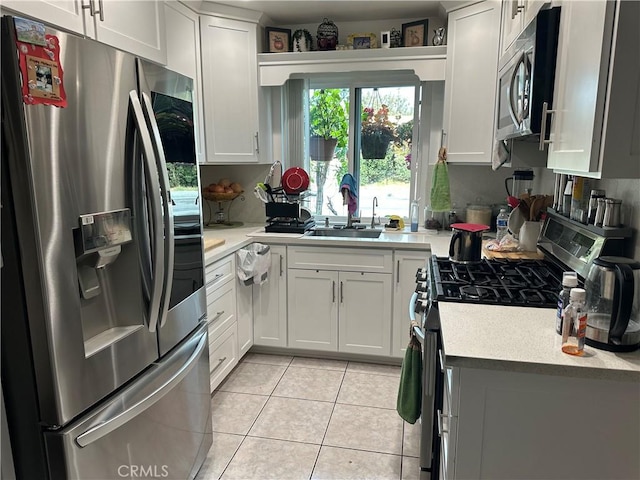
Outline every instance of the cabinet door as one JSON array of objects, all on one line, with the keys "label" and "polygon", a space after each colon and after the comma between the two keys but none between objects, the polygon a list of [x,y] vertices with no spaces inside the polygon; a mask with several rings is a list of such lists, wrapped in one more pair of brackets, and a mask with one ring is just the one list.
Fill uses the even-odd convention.
[{"label": "cabinet door", "polygon": [[598,170],[599,149],[604,113],[604,93],[600,91],[604,82],[599,80],[607,73],[601,71],[601,65],[608,66],[608,60],[603,58],[603,34],[607,20],[607,11],[614,6],[614,2],[599,1],[577,2],[571,1],[562,3],[554,93],[554,111],[552,118],[547,166],[554,169],[585,173]]},{"label": "cabinet door", "polygon": [[507,0],[502,2],[501,44],[500,55],[504,54],[521,32],[523,28],[523,12],[524,6],[521,2],[524,0]]},{"label": "cabinet door", "polygon": [[393,289],[393,306],[392,349],[391,354],[395,357],[404,357],[405,351],[409,341],[410,322],[409,317],[409,301],[416,287],[416,280],[415,275],[418,269],[425,268],[427,260],[430,255],[430,251],[396,251],[395,256],[396,262]]},{"label": "cabinet door", "polygon": [[257,50],[256,25],[252,23],[207,16],[202,16],[201,21],[201,37],[204,101],[204,111],[206,126],[206,139],[207,161],[215,163],[257,163],[259,158],[258,115],[257,85]]},{"label": "cabinet door", "polygon": [[81,1],[77,0],[34,0],[30,1],[20,0],[2,0],[2,7],[16,12],[42,21],[53,26],[55,26],[83,35],[85,34],[85,19]]},{"label": "cabinet door", "polygon": [[444,144],[447,148],[447,161],[452,162],[476,164],[483,163],[489,164],[491,160],[498,60],[500,20],[500,1],[489,0],[451,12],[448,21],[448,38],[444,106]]},{"label": "cabinet door", "polygon": [[194,79],[195,87],[193,94],[194,117],[195,127],[196,157],[199,163],[205,160],[204,120],[202,104],[202,77],[200,57],[200,33],[199,16],[188,8],[177,2],[165,2],[165,11],[167,68],[180,73]]},{"label": "cabinet door", "polygon": [[294,348],[329,351],[338,351],[338,273],[332,271],[310,270],[299,270],[291,269],[288,273],[288,312],[289,316],[288,329],[288,346]]},{"label": "cabinet door", "polygon": [[103,11],[94,17],[95,23],[95,39],[101,42],[161,64],[166,64],[165,25],[163,2],[138,0],[134,1],[110,0],[103,0],[98,3]]},{"label": "cabinet door", "polygon": [[238,349],[240,358],[250,349],[253,344],[253,303],[252,286],[246,286],[240,279],[236,277],[236,297],[237,301],[236,308]]},{"label": "cabinet door", "polygon": [[260,345],[282,347],[287,347],[287,285],[286,246],[271,246],[271,266],[267,282],[261,285],[254,285],[253,290],[254,345]]},{"label": "cabinet door", "polygon": [[340,272],[338,293],[339,299],[339,351],[344,352],[385,356],[390,356],[391,340],[391,319],[392,305],[391,275],[359,272]]},{"label": "cabinet door", "polygon": [[550,0],[522,0],[524,8],[523,10],[524,14],[523,23],[523,28],[525,28],[535,17],[545,4],[551,3]]}]

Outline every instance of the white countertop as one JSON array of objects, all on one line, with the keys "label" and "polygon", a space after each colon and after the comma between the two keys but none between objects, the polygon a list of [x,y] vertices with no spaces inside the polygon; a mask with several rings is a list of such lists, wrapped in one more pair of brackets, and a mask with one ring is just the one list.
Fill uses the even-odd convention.
[{"label": "white countertop", "polygon": [[[555,333],[555,309],[549,309],[440,302],[439,305],[447,364],[453,366],[495,369],[547,374],[640,381],[640,352],[614,354],[585,346],[585,356],[575,357],[562,353],[560,349],[560,336]],[[254,242],[288,245],[301,245],[430,250],[438,256],[447,256],[451,232],[432,234],[420,229],[419,233],[401,232],[385,232],[377,239],[322,237],[305,237],[299,234],[284,234],[264,233],[264,225],[252,224],[236,228],[220,229],[205,229],[204,238],[225,238],[225,244],[205,251],[205,261],[207,265],[234,252],[240,248]]]},{"label": "white countertop", "polygon": [[348,247],[397,249],[420,250],[426,251],[431,250],[439,255],[445,255],[448,249],[451,232],[432,234],[421,228],[417,233],[411,233],[407,227],[404,231],[384,231],[378,239],[358,238],[323,237],[306,236],[299,234],[264,233],[264,225],[256,224],[248,224],[240,227],[230,228],[205,228],[204,238],[224,238],[226,243],[205,251],[205,263],[209,264],[253,242],[263,242],[273,244],[319,246],[329,247],[331,246]]},{"label": "white countertop", "polygon": [[447,364],[453,366],[507,370],[546,374],[608,379],[640,381],[640,351],[628,353],[612,353],[585,346],[585,354],[580,357],[564,354],[561,350],[561,337],[555,333],[555,309],[546,308],[482,305],[446,302],[438,302]]}]

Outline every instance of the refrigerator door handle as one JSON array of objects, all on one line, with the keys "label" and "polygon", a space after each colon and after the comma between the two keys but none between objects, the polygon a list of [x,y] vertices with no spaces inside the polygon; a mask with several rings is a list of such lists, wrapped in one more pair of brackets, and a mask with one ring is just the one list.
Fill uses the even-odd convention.
[{"label": "refrigerator door handle", "polygon": [[204,349],[207,344],[207,335],[205,330],[198,336],[191,341],[190,344],[197,342],[195,349],[188,359],[176,373],[167,381],[150,394],[130,407],[111,418],[101,422],[76,437],[75,441],[81,447],[85,447],[105,436],[134,418],[163,398],[167,394],[179,383],[187,376],[196,364]]},{"label": "refrigerator door handle", "polygon": [[152,193],[160,191],[158,179],[155,173],[155,157],[150,135],[146,125],[140,101],[135,91],[130,91],[129,96],[135,124],[142,144],[145,161],[146,178],[150,185],[148,199],[151,206],[152,222],[152,241],[153,269],[152,288],[149,303],[149,331],[155,332],[157,327],[159,315],[161,310],[162,290],[164,282],[164,258],[163,231],[159,227],[162,223],[162,216],[160,202],[158,196]]},{"label": "refrigerator door handle", "polygon": [[160,328],[162,328],[166,322],[172,286],[175,248],[174,241],[174,229],[173,214],[171,210],[170,185],[163,148],[158,125],[155,118],[152,104],[147,94],[142,92],[142,104],[146,119],[151,135],[151,140],[154,148],[156,164],[160,181],[160,189],[163,201],[164,233],[165,262],[163,299],[160,314]]}]

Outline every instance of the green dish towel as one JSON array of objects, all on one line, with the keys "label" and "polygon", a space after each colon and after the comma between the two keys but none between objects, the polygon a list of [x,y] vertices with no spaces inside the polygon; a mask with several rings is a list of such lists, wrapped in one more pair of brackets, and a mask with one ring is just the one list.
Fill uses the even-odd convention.
[{"label": "green dish towel", "polygon": [[405,356],[402,364],[396,410],[402,419],[413,425],[420,416],[421,412],[422,378],[422,358],[421,345],[413,333],[413,327],[412,330],[411,339],[405,353]]},{"label": "green dish towel", "polygon": [[433,170],[433,174],[432,185],[430,195],[430,203],[433,212],[451,211],[450,186],[448,168],[446,161],[446,148],[441,147],[438,156],[439,158]]}]

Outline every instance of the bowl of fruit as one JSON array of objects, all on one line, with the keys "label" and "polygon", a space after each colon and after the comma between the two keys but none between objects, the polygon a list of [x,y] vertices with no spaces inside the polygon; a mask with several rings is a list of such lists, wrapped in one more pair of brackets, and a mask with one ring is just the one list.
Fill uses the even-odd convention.
[{"label": "bowl of fruit", "polygon": [[229,201],[234,199],[244,192],[242,186],[238,183],[225,178],[202,188],[202,193],[204,198],[211,201]]}]

